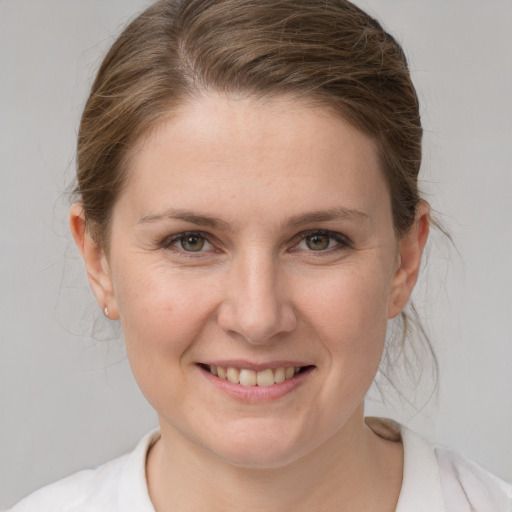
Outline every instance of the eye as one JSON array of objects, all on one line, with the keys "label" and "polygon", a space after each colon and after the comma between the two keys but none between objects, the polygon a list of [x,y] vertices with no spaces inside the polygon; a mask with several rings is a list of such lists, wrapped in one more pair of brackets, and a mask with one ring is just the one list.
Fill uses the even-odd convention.
[{"label": "eye", "polygon": [[306,236],[304,240],[306,245],[309,249],[317,251],[322,250],[328,249],[333,239],[329,235],[323,234],[314,234]]},{"label": "eye", "polygon": [[204,248],[206,240],[202,237],[195,234],[190,234],[192,235],[187,235],[179,239],[179,244],[181,248],[188,252],[199,252]]},{"label": "eye", "polygon": [[341,234],[333,232],[320,230],[320,231],[306,233],[294,249],[298,250],[302,250],[319,252],[339,248],[343,248],[349,246],[349,241]]},{"label": "eye", "polygon": [[170,236],[165,239],[162,244],[163,248],[173,249],[190,253],[194,253],[205,252],[213,249],[212,245],[203,234],[195,232],[186,232]]}]

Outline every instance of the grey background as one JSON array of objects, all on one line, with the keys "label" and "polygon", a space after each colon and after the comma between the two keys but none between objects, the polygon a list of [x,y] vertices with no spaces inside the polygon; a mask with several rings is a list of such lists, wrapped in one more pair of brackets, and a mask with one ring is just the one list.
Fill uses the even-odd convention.
[{"label": "grey background", "polygon": [[[116,341],[90,294],[80,262],[67,231],[67,199],[64,192],[74,170],[73,156],[78,120],[87,89],[102,55],[126,20],[149,2],[133,0],[0,0],[0,323],[0,509],[10,505],[30,491],[82,467],[95,465],[129,450],[143,433],[156,425],[156,417],[139,392],[131,376],[120,341]],[[512,2],[508,0],[361,0],[356,2],[376,15],[404,45],[421,98],[425,130],[424,191],[452,235],[460,255],[441,240],[432,244],[417,301],[435,345],[440,364],[441,376],[438,399],[417,411],[398,400],[386,405],[370,402],[368,413],[390,415],[406,423],[431,440],[450,446],[484,465],[500,476],[512,481],[512,265],[512,182]],[[428,393],[428,386],[419,390],[418,404]]]}]

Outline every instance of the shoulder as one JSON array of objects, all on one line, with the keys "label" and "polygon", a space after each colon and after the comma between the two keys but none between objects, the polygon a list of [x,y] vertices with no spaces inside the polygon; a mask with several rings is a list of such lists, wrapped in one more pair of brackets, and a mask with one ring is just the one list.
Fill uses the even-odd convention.
[{"label": "shoulder", "polygon": [[476,464],[446,448],[435,447],[408,429],[393,422],[380,420],[385,425],[375,432],[382,436],[381,431],[385,433],[385,438],[395,440],[396,436],[390,436],[386,431],[391,428],[398,435],[402,442],[404,450],[404,461],[402,485],[396,512],[512,512],[512,485],[501,480]]},{"label": "shoulder", "polygon": [[438,462],[441,485],[448,511],[451,510],[463,503],[471,507],[470,510],[481,511],[512,512],[512,485],[500,479],[475,463],[445,448],[437,447],[433,449]]},{"label": "shoulder", "polygon": [[123,456],[95,469],[84,470],[44,487],[29,495],[12,508],[9,512],[38,511],[42,512],[59,509],[67,512],[84,511],[98,504],[98,501],[107,501],[112,498],[116,484],[127,457]]},{"label": "shoulder", "polygon": [[52,511],[67,512],[110,512],[121,511],[154,512],[148,495],[145,474],[145,461],[147,452],[158,436],[158,432],[153,432],[143,437],[133,452],[113,460],[94,469],[84,470],[42,488],[22,500],[7,512],[48,512]]}]

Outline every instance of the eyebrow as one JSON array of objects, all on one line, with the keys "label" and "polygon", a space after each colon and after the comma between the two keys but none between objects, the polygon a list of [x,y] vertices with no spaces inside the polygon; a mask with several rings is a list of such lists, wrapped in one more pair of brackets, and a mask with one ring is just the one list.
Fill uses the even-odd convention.
[{"label": "eyebrow", "polygon": [[295,228],[306,224],[336,220],[357,221],[366,221],[370,220],[370,215],[358,210],[341,207],[339,208],[333,208],[325,210],[309,212],[296,216],[292,217],[285,222],[283,226],[290,228]]},{"label": "eyebrow", "polygon": [[[308,212],[289,218],[283,222],[282,227],[287,228],[296,228],[300,226],[317,222],[323,222],[335,220],[358,221],[368,221],[370,218],[368,214],[358,210],[341,207],[339,208],[332,208],[325,210]],[[227,222],[219,218],[212,216],[200,215],[192,211],[176,209],[169,209],[164,212],[155,214],[148,214],[141,217],[137,224],[143,224],[150,223],[166,219],[179,220],[193,224],[204,226],[214,229],[232,230],[232,226]]]},{"label": "eyebrow", "polygon": [[161,213],[144,215],[138,222],[138,224],[152,223],[153,222],[165,219],[179,220],[198,225],[206,226],[210,228],[216,228],[229,229],[230,225],[225,221],[216,217],[200,215],[188,210],[170,209]]}]

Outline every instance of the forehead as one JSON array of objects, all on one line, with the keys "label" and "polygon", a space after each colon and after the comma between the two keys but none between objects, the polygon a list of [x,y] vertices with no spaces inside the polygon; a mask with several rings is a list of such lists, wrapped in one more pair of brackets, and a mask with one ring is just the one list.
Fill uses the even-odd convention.
[{"label": "forehead", "polygon": [[184,105],[138,142],[131,153],[128,168],[128,183],[122,196],[129,194],[132,202],[143,210],[177,201],[212,207],[220,209],[225,203],[207,204],[207,200],[213,196],[224,201],[243,198],[249,211],[280,202],[292,208],[317,208],[319,202],[324,202],[325,206],[353,208],[371,208],[376,201],[389,202],[389,195],[380,167],[376,146],[372,139],[356,129],[346,121],[325,109],[292,98],[282,97],[264,101],[247,98],[236,98],[219,95],[202,96]]}]

